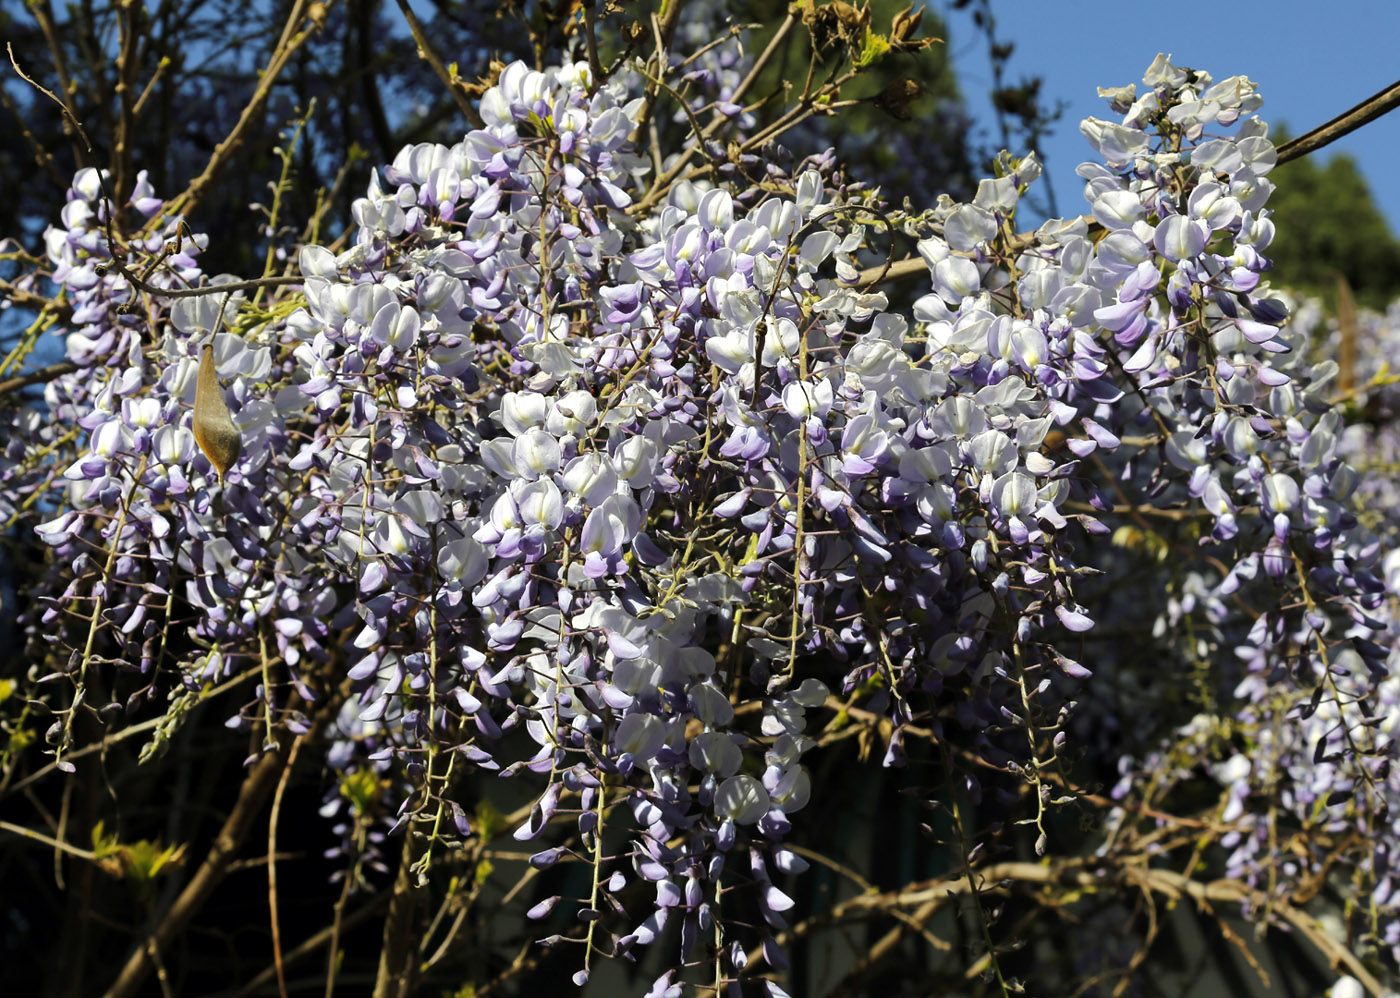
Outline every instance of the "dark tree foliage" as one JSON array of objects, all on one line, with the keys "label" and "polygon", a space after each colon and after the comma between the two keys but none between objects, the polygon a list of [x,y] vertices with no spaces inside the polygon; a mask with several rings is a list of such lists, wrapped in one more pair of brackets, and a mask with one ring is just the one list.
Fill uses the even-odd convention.
[{"label": "dark tree foliage", "polygon": [[[997,20],[991,0],[953,0],[952,7],[958,10],[970,10],[974,26],[985,40],[992,74],[992,85],[989,97],[995,113],[995,144],[990,148],[978,148],[979,169],[990,173],[1001,149],[1034,153],[1044,163],[1042,140],[1052,132],[1063,113],[1063,101],[1051,103],[1042,91],[1043,81],[1038,77],[1021,77],[1014,82],[1008,77],[1014,63],[1016,44],[1000,40],[997,29]],[[1047,184],[1042,203],[1037,200],[1031,201],[1047,216],[1057,216],[1059,211],[1053,187]]]},{"label": "dark tree foliage", "polygon": [[[64,96],[101,148],[89,154],[73,147],[57,106],[9,71],[0,85],[11,140],[0,146],[0,181],[26,197],[0,200],[0,231],[37,233],[50,219],[47,205],[61,202],[74,169],[103,162],[111,152],[115,189],[128,189],[136,170],[146,170],[155,189],[168,190],[201,171],[211,152],[227,138],[278,41],[290,4],[267,0],[169,0],[150,12],[141,4],[130,6],[140,40],[124,64],[112,45],[127,5],[116,1],[67,5],[51,12],[51,31],[27,14],[21,0],[0,2],[0,32],[13,46],[20,65],[39,84]],[[352,0],[323,7],[319,29],[309,33],[245,126],[236,168],[221,171],[191,223],[208,219],[212,250],[223,267],[238,269],[260,260],[267,235],[244,208],[267,200],[269,181],[282,171],[272,151],[284,129],[305,118],[307,130],[285,190],[284,216],[304,222],[324,218],[334,237],[374,163],[388,162],[403,145],[436,140],[451,144],[464,127],[461,98],[474,99],[491,78],[491,66],[521,58],[534,63],[581,45],[569,4],[432,0],[426,24],[437,52],[457,67],[461,80],[457,95],[448,93],[417,47],[394,0]],[[973,174],[965,144],[968,123],[950,63],[942,46],[895,54],[872,68],[853,91],[851,107],[838,118],[816,118],[785,143],[799,149],[835,144],[842,162],[859,178],[876,177],[894,200],[909,197],[922,204],[945,192],[957,200],[971,196]],[[759,122],[771,122],[782,113],[786,96],[802,85],[811,48],[805,32],[788,32],[781,56],[771,62],[755,92]],[[712,21],[722,38],[727,30],[749,29],[751,50],[769,42],[788,5],[770,0],[728,6],[724,15]],[[617,20],[629,29],[605,40],[604,57],[621,58],[643,23],[625,9]],[[127,87],[140,126],[127,130],[120,101],[112,98]],[[870,7],[872,23],[885,23],[900,5],[886,0]],[[937,37],[943,32],[933,15],[924,14],[920,37]],[[664,128],[684,128],[684,116],[676,112],[659,123]],[[699,45],[698,23],[683,41]]]},{"label": "dark tree foliage", "polygon": [[[1400,242],[1375,204],[1367,185],[1350,155],[1334,155],[1323,162],[1307,157],[1283,165],[1271,176],[1278,188],[1269,200],[1279,234],[1273,249],[1274,278],[1279,284],[1322,297],[1330,307],[1335,307],[1337,276],[1345,277],[1359,306],[1382,310],[1400,294]],[[1286,128],[1275,138],[1280,144],[1288,139]]]},{"label": "dark tree foliage", "polygon": [[[946,46],[933,44],[913,50],[894,53],[875,62],[852,90],[852,97],[838,118],[818,118],[788,134],[784,143],[797,149],[832,143],[850,176],[877,183],[892,202],[930,203],[943,193],[957,200],[971,197],[976,184],[967,135],[970,124]],[[867,24],[883,25],[903,11],[911,32],[924,39],[946,38],[946,28],[930,10],[916,10],[900,0],[876,0],[855,23],[844,24],[834,16],[819,17],[812,1],[792,5],[774,0],[747,0],[727,6],[736,24],[754,24],[750,46],[757,51],[772,42],[790,5],[804,24],[816,25],[816,31],[783,31],[778,54],[763,72],[757,92],[766,99],[754,114],[760,123],[771,123],[782,114],[789,100],[807,83],[807,68],[815,64],[817,79],[839,67],[838,49],[843,35],[859,34]],[[813,37],[823,50],[813,63]]]},{"label": "dark tree foliage", "polygon": [[[7,69],[0,87],[7,140],[0,148],[0,181],[26,196],[0,200],[0,231],[37,233],[49,220],[48,204],[61,203],[75,168],[99,164],[113,171],[112,188],[129,190],[137,170],[146,170],[155,189],[169,191],[201,173],[212,152],[242,125],[236,154],[208,185],[190,222],[208,230],[219,265],[232,270],[260,264],[267,236],[248,205],[265,203],[283,166],[272,153],[285,129],[305,119],[307,134],[283,190],[283,216],[306,226],[313,218],[326,220],[334,238],[374,164],[386,162],[405,144],[455,139],[464,129],[460,106],[422,58],[394,0],[311,3],[312,26],[299,38],[262,101],[249,106],[294,4],[269,0],[171,0],[157,4],[106,2],[36,6],[47,15],[38,21],[19,0],[5,0],[0,6],[0,33],[11,44],[20,67],[40,85],[63,96],[98,148],[89,152],[73,141],[57,105]],[[529,18],[546,19],[549,8],[442,0],[428,6],[433,44],[462,67],[461,96],[476,94],[493,58],[507,60],[531,56]],[[115,41],[125,26],[135,40],[128,50],[117,50]]]}]

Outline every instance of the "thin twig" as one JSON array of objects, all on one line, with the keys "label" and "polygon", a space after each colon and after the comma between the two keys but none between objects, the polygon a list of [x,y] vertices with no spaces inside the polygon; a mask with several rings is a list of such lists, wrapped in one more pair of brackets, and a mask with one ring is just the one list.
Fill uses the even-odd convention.
[{"label": "thin twig", "polygon": [[314,24],[308,24],[308,0],[295,0],[281,37],[263,71],[259,74],[257,88],[228,136],[217,145],[204,170],[185,190],[170,201],[166,208],[166,215],[183,214],[187,217],[191,216],[207,191],[259,120],[275,82],[292,57],[317,29]]},{"label": "thin twig", "polygon": [[918,905],[977,887],[982,891],[998,890],[998,885],[1015,882],[1095,889],[1142,886],[1175,901],[1187,896],[1196,902],[1246,903],[1260,910],[1268,903],[1273,912],[1297,929],[1329,961],[1329,965],[1356,978],[1375,997],[1386,993],[1380,982],[1346,946],[1329,936],[1310,915],[1292,905],[1234,880],[1198,881],[1175,871],[1151,868],[1102,866],[1092,857],[1043,863],[1009,862],[994,864],[976,870],[976,885],[963,873],[888,893],[853,897],[839,906],[843,913],[855,909]]},{"label": "thin twig", "polygon": [[[70,762],[89,754],[104,752],[111,746],[157,727],[167,720],[163,715],[127,727],[115,734],[105,737],[99,742],[65,753],[64,758]],[[0,786],[0,798],[19,791],[42,779],[57,768],[57,762],[47,764],[9,787]],[[258,674],[257,669],[250,669],[203,693],[198,701],[202,703],[242,683]]]},{"label": "thin twig", "polygon": [[1298,137],[1278,147],[1278,163],[1285,163],[1316,151],[1400,106],[1400,80],[1325,123]]},{"label": "thin twig", "polygon": [[[1278,147],[1277,162],[1281,164],[1314,152],[1400,106],[1400,82],[1397,82],[1333,119]],[[870,268],[860,274],[856,286],[863,288],[874,284],[892,282],[912,277],[926,269],[924,261],[918,257],[910,257],[891,265],[882,278],[878,268]],[[1017,234],[1013,243],[1013,248],[1024,248],[1034,242],[1035,232]],[[1097,223],[1091,215],[1083,215],[1077,219],[1097,228]]]},{"label": "thin twig", "polygon": [[46,149],[30,129],[21,110],[9,92],[0,87],[0,106],[4,106],[12,115],[18,124],[19,130],[33,151],[35,161],[49,176],[59,188],[65,187],[69,181],[59,171],[52,153]]},{"label": "thin twig", "polygon": [[587,55],[590,72],[590,91],[605,82],[604,71],[600,60],[596,34],[597,20],[595,0],[581,0],[581,4],[584,14],[584,29]]},{"label": "thin twig", "polygon": [[[273,751],[265,754],[254,763],[245,776],[234,805],[200,866],[184,889],[167,910],[152,934],[152,940],[163,949],[178,936],[201,909],[227,874],[236,854],[251,833],[256,820],[274,789],[285,763],[282,751]],[[149,947],[144,945],[130,955],[105,998],[128,998],[138,993],[152,968]],[[318,733],[339,708],[341,696],[327,696],[314,713],[311,732]]]},{"label": "thin twig", "polygon": [[[58,77],[60,88],[70,99],[77,91],[66,65],[62,46],[49,4],[45,2],[25,4],[38,22],[48,44],[55,71]],[[64,110],[64,128],[72,139],[81,139],[86,146],[86,139],[68,109],[66,103],[33,81],[15,66],[21,77],[54,100]],[[75,142],[76,158],[80,166],[90,165],[91,146],[85,149],[77,147]],[[15,57],[11,51],[11,61],[13,66]]]},{"label": "thin twig", "polygon": [[118,106],[114,148],[114,189],[119,192],[125,191],[132,173],[133,161],[132,150],[137,121],[135,111],[138,62],[137,53],[138,34],[135,23],[137,9],[132,0],[124,0],[116,5],[119,37],[117,58],[115,95]]},{"label": "thin twig", "polygon": [[746,75],[728,99],[734,104],[741,103],[744,97],[766,67],[772,57],[796,23],[795,15],[789,12],[763,51],[755,61]]},{"label": "thin twig", "polygon": [[94,151],[81,125],[66,103],[25,73],[18,63],[13,51],[12,44],[7,41],[6,48],[12,66],[20,77],[60,107],[65,123],[65,127],[75,137],[81,139],[89,155]]},{"label": "thin twig", "polygon": [[41,843],[59,852],[90,861],[96,861],[97,857],[94,852],[76,847],[64,841],[59,840],[25,827],[0,820],[0,830]]},{"label": "thin twig", "polygon": [[431,46],[426,32],[406,0],[397,0],[398,6],[408,25],[417,46],[419,55],[428,63],[445,87],[464,116],[474,129],[484,128],[484,121],[461,88],[459,84]]},{"label": "thin twig", "polygon": [[[666,70],[666,54],[679,22],[681,12],[686,5],[686,0],[667,0],[659,17],[653,13],[653,27],[658,40],[656,56],[656,74],[658,78],[663,78]],[[658,96],[657,88],[649,84],[644,91],[643,102],[633,134],[638,137],[647,134]]]},{"label": "thin twig", "polygon": [[415,943],[418,911],[422,889],[417,883],[417,874],[413,871],[423,848],[419,837],[410,820],[403,828],[403,840],[399,864],[384,926],[378,969],[373,994],[375,998],[407,998],[415,992],[421,968],[421,959],[418,947]]},{"label": "thin twig", "polygon": [[276,974],[281,998],[288,998],[284,968],[277,894],[276,865],[276,845],[278,822],[284,793],[306,735],[301,735],[293,741],[286,764],[279,778],[274,794],[268,829],[268,847],[267,862],[270,924]]},{"label": "thin twig", "polygon": [[[379,912],[389,898],[389,893],[386,889],[371,897],[368,902],[351,914],[339,918],[336,925],[328,926],[309,937],[284,955],[284,963],[289,966],[318,952],[338,931],[355,927]],[[245,998],[260,993],[264,987],[276,978],[274,967],[267,967],[236,991],[226,992],[220,998]]]},{"label": "thin twig", "polygon": [[70,361],[63,361],[10,378],[0,382],[0,398],[1,398],[35,384],[47,383],[63,375],[78,370],[78,365]]}]

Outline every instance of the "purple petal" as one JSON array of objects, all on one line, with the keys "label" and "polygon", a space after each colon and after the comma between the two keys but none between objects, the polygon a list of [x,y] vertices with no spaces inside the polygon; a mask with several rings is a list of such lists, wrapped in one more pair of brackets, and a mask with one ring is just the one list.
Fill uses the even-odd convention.
[{"label": "purple petal", "polygon": [[1062,624],[1071,631],[1082,632],[1089,630],[1094,626],[1091,618],[1084,614],[1061,605],[1056,607],[1055,611]]}]

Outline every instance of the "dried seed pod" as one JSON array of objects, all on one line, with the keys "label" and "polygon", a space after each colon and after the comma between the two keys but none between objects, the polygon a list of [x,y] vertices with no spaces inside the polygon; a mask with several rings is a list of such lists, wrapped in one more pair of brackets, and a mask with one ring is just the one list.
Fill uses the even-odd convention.
[{"label": "dried seed pod", "polygon": [[221,482],[226,472],[238,459],[241,453],[241,440],[226,402],[218,379],[212,344],[206,344],[203,349],[198,375],[193,421],[193,431],[196,442],[218,474]]}]

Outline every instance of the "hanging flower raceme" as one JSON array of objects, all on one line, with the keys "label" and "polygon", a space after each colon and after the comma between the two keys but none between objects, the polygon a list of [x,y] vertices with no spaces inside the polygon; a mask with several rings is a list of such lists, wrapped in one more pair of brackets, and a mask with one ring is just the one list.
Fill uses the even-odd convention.
[{"label": "hanging flower raceme", "polygon": [[[883,765],[903,766],[912,732],[1025,783],[1043,852],[1047,809],[1073,800],[1048,785],[1072,726],[1135,679],[1135,655],[1094,654],[1119,599],[1096,578],[1129,544],[1211,548],[1163,601],[1155,641],[1194,628],[1182,660],[1229,659],[1205,685],[1233,722],[1272,738],[1250,757],[1221,758],[1203,720],[1158,732],[1149,717],[1112,723],[1164,736],[1187,755],[1118,740],[1124,797],[1155,774],[1185,780],[1187,756],[1223,788],[1230,875],[1255,884],[1276,864],[1279,817],[1336,831],[1340,806],[1377,851],[1352,857],[1386,925],[1400,925],[1390,890],[1391,731],[1394,562],[1355,504],[1364,492],[1321,364],[1267,283],[1269,170],[1276,160],[1251,82],[1178,69],[1159,57],[1137,89],[1109,92],[1118,121],[1087,121],[1083,131],[1104,162],[1081,168],[1091,218],[1048,222],[1029,240],[1010,241],[1019,201],[1041,170],[1033,158],[1011,161],[968,202],[898,216],[929,272],[908,315],[857,274],[891,216],[873,192],[834,182],[824,157],[747,186],[692,177],[651,193],[651,160],[636,143],[646,81],[622,72],[599,84],[584,62],[539,70],[516,62],[480,98],[481,125],[456,144],[406,147],[355,202],[347,248],[298,247],[299,286],[266,299],[222,292],[194,263],[203,239],[182,237],[142,181],[130,202],[161,231],[129,242],[130,259],[165,261],[139,294],[110,263],[101,185],[85,170],[47,243],[54,276],[76,306],[65,340],[74,368],[47,389],[53,425],[6,449],[0,513],[40,494],[53,512],[36,525],[55,562],[31,626],[81,651],[65,669],[80,697],[95,667],[173,668],[191,694],[247,671],[259,688],[230,724],[304,730],[323,704],[338,782],[325,807],[346,853],[406,825],[453,844],[484,833],[451,782],[465,772],[527,783],[529,803],[511,830],[540,870],[576,858],[594,867],[588,897],[540,902],[531,918],[577,917],[588,951],[628,956],[680,923],[677,969],[716,952],[732,978],[756,948],[773,967],[791,898],[778,879],[806,867],[787,842],[819,792],[809,765],[854,715],[883,737]],[[722,51],[692,70],[732,120],[733,67]],[[1185,540],[1113,529],[1122,510],[1192,525]],[[1335,857],[1308,856],[1269,882],[1281,894]],[[67,440],[69,464],[46,468],[38,452]]]}]

